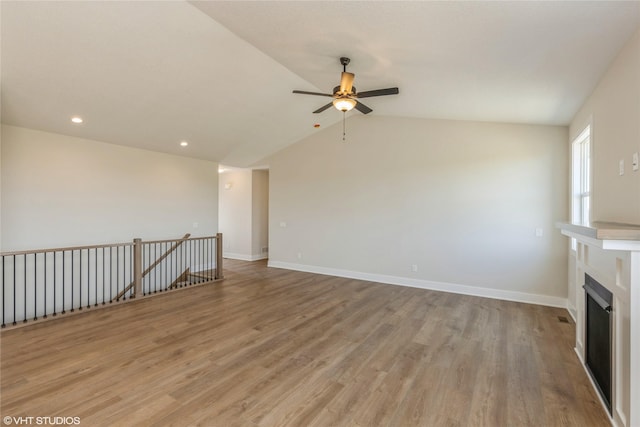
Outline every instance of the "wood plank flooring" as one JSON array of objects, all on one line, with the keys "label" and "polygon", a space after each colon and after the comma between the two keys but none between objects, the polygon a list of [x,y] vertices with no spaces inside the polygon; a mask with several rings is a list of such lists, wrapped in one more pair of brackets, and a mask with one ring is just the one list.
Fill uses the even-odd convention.
[{"label": "wood plank flooring", "polygon": [[268,268],[265,262],[226,261],[225,281],[68,318],[3,332],[1,336],[1,416],[80,417],[82,426],[356,426],[605,426],[610,424],[573,350],[574,324],[561,323],[557,316],[568,316],[565,310]]}]

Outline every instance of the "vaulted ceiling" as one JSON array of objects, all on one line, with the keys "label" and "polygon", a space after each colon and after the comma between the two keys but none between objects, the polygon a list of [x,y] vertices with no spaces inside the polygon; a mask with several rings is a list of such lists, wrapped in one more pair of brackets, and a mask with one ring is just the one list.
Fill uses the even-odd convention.
[{"label": "vaulted ceiling", "polygon": [[[398,86],[400,95],[367,99],[366,104],[374,110],[368,117],[379,115],[561,125],[568,123],[620,49],[640,25],[640,2],[558,2],[280,1],[58,1],[40,2],[1,1],[1,110],[3,123],[118,144],[216,161],[235,166],[248,166],[310,134],[341,120],[343,114],[332,108],[318,115],[311,112],[331,99],[291,94],[292,89],[328,92],[340,82],[339,56],[349,56],[352,61],[347,70],[356,74],[355,84],[359,91]],[[84,123],[76,126],[68,120],[75,114],[84,117]],[[189,147],[178,146],[185,139]]]}]

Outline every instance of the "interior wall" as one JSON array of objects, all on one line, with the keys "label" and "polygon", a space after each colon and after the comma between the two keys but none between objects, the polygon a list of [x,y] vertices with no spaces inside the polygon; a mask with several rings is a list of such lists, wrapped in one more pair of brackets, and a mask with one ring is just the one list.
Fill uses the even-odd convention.
[{"label": "interior wall", "polygon": [[237,259],[247,259],[251,253],[252,189],[252,174],[250,169],[234,169],[220,173],[219,184],[219,225],[220,231],[223,235],[223,250],[225,257]]},{"label": "interior wall", "polygon": [[251,254],[253,259],[260,259],[268,257],[268,230],[269,188],[269,174],[268,170],[252,170],[252,247]]},{"label": "interior wall", "polygon": [[2,222],[2,210],[3,212],[2,205],[2,166],[2,135],[3,133],[0,127],[0,250],[2,250],[2,233],[3,235],[2,229],[3,231]]},{"label": "interior wall", "polygon": [[326,129],[276,154],[267,161],[270,167],[270,265],[407,285],[564,306],[567,294],[567,242],[555,229],[555,222],[568,218],[568,129],[563,127],[519,125],[352,115],[348,120],[346,143],[341,140],[342,124]]},{"label": "interior wall", "polygon": [[[1,124],[0,127],[0,250],[2,250],[2,229],[3,231],[2,224],[2,193],[1,195],[2,189],[2,137]],[[2,80],[2,72],[1,59],[2,55],[0,55],[0,83]],[[2,122],[2,116],[1,111],[2,109],[0,105],[0,125]],[[1,83],[0,85],[0,103],[2,102]],[[1,21],[1,13],[2,7],[0,7],[0,23]]]},{"label": "interior wall", "polygon": [[4,251],[132,241],[136,236],[144,240],[178,238],[188,232],[195,236],[214,235],[217,231],[217,163],[126,147],[29,129],[2,125],[1,187],[2,213],[1,247]]},{"label": "interior wall", "polygon": [[[640,29],[629,41],[611,65],[591,95],[571,122],[570,133],[572,137],[576,137],[589,121],[592,120],[592,171],[593,175],[592,202],[592,220],[640,224],[640,171],[632,171],[632,153],[640,153]],[[620,175],[620,161],[624,162],[624,175]]]},{"label": "interior wall", "polygon": [[[570,129],[571,140],[576,136],[591,122],[592,148],[592,198],[591,214],[592,220],[640,224],[640,171],[633,171],[632,165],[633,153],[640,153],[640,30],[627,43],[607,70],[593,92],[571,122]],[[583,294],[575,289],[583,279],[575,275],[576,254],[570,250],[569,258],[568,307],[574,315],[578,304],[577,298]],[[620,160],[624,162],[624,175],[620,175]]]}]

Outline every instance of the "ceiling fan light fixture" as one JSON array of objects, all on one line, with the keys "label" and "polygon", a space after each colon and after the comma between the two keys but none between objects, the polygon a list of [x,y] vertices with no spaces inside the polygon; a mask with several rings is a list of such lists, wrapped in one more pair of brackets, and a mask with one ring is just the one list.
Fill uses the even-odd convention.
[{"label": "ceiling fan light fixture", "polygon": [[340,111],[345,112],[352,110],[355,106],[357,102],[353,99],[349,98],[338,98],[333,101],[333,103],[334,107]]},{"label": "ceiling fan light fixture", "polygon": [[362,92],[357,92],[353,83],[355,75],[346,71],[346,67],[349,63],[350,59],[346,57],[341,57],[340,62],[343,66],[343,71],[341,75],[340,85],[335,87],[332,93],[325,93],[295,90],[292,93],[318,96],[329,97],[333,98],[333,101],[326,104],[314,111],[313,114],[321,113],[333,106],[338,110],[345,113],[355,108],[362,114],[368,114],[374,111],[358,100],[364,98],[391,95],[396,95],[400,92],[397,87],[382,89],[371,90]]}]

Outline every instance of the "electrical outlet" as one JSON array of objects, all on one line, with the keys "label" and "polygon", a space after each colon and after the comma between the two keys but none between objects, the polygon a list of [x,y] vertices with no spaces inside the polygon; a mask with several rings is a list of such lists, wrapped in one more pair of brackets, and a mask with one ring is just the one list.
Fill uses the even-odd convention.
[{"label": "electrical outlet", "polygon": [[418,270],[418,266],[414,264],[414,265],[411,266],[411,271],[413,272],[417,272]]},{"label": "electrical outlet", "polygon": [[535,229],[535,236],[538,237],[542,237],[543,235],[543,228],[539,227]]},{"label": "electrical outlet", "polygon": [[303,257],[303,254],[300,252],[297,253],[297,257],[300,261]]}]

